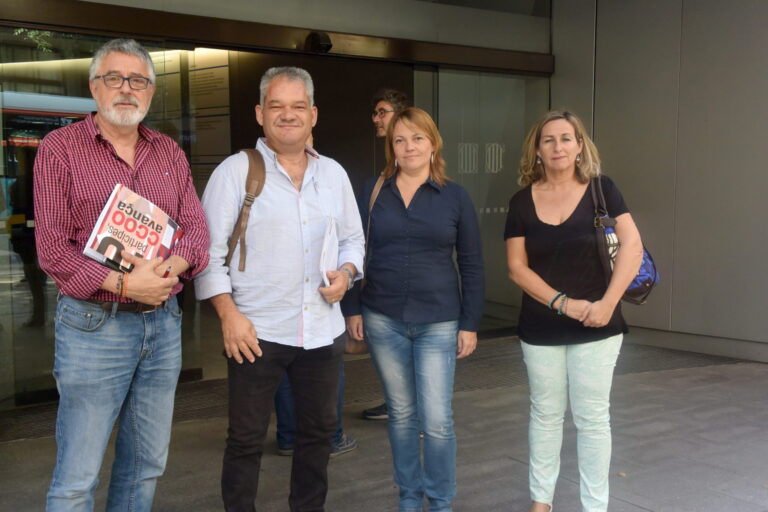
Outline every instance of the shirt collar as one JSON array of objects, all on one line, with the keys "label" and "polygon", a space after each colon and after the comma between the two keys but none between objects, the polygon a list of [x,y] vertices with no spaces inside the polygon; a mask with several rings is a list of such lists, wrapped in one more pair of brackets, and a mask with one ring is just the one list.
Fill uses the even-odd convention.
[{"label": "shirt collar", "polygon": [[[261,152],[270,158],[276,163],[276,154],[274,150],[268,146],[266,137],[259,137],[257,144],[257,149],[261,150]],[[304,150],[306,154],[314,159],[319,160],[320,156],[318,152],[314,148],[305,145]]]},{"label": "shirt collar", "polygon": [[[307,168],[305,176],[305,179],[313,180],[317,180],[317,175],[314,171],[315,166],[314,164],[319,161],[320,157],[319,153],[311,147],[305,145],[304,151],[308,156]],[[256,147],[263,155],[271,161],[275,169],[278,169],[277,153],[267,144],[267,137],[259,137]]]},{"label": "shirt collar", "polygon": [[[436,182],[431,178],[427,178],[429,179],[424,183],[429,185],[438,192],[442,192],[442,187]],[[383,186],[384,185],[390,185],[394,180],[395,176],[393,176],[384,180]]]},{"label": "shirt collar", "polygon": [[[85,126],[90,136],[97,139],[103,138],[101,134],[98,126],[95,121],[95,116],[97,112],[93,111],[85,118]],[[150,142],[157,136],[157,132],[147,127],[143,123],[139,123],[138,130],[139,136]]]}]

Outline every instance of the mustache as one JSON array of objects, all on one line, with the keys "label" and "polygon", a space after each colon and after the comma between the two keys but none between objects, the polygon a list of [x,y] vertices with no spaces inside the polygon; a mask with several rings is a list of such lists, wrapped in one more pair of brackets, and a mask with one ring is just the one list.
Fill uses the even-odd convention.
[{"label": "mustache", "polygon": [[137,99],[131,96],[121,96],[123,95],[116,97],[111,103],[112,106],[116,106],[119,103],[129,103],[134,106],[139,107],[139,104]]}]

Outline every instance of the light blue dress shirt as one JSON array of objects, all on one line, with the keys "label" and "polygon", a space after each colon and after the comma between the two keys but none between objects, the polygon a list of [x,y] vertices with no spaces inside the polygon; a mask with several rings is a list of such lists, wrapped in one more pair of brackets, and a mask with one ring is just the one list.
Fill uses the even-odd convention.
[{"label": "light blue dress shirt", "polygon": [[261,138],[256,147],[264,157],[266,172],[265,186],[251,208],[246,235],[246,270],[239,272],[239,248],[235,251],[229,267],[224,266],[229,239],[243,203],[248,166],[248,158],[243,152],[230,156],[215,169],[206,187],[202,200],[211,235],[210,264],[195,280],[196,298],[202,300],[224,293],[230,293],[239,310],[252,321],[259,338],[273,342],[310,349],[330,345],[346,328],[338,303],[327,304],[317,289],[323,286],[320,259],[324,239],[330,222],[334,222],[338,239],[338,265],[353,263],[358,270],[357,280],[362,277],[364,250],[364,236],[358,209],[348,176],[339,164],[308,149],[308,164],[300,192],[294,187],[288,174],[279,163],[275,154]]}]

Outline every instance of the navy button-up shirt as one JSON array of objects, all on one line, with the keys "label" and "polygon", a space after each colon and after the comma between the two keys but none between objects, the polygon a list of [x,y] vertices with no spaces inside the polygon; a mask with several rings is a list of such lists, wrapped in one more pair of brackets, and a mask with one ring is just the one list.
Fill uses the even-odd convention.
[{"label": "navy button-up shirt", "polygon": [[[342,304],[345,317],[360,314],[362,304],[371,309],[400,321],[416,323],[431,323],[459,319],[459,330],[477,331],[484,303],[484,276],[480,232],[474,207],[467,193],[460,185],[449,181],[442,187],[430,179],[419,188],[407,209],[393,178],[384,182],[372,211],[368,247],[367,283],[362,292],[357,289],[347,294]],[[369,201],[376,178],[367,183],[359,203],[363,229],[367,226]]]}]

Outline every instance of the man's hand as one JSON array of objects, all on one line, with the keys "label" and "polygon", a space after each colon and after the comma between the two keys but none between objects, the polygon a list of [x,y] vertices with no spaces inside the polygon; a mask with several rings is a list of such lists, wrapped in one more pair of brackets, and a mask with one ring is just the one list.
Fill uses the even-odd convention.
[{"label": "man's hand", "polygon": [[126,296],[140,303],[157,306],[169,299],[171,290],[179,281],[177,277],[171,276],[164,278],[158,276],[158,270],[163,264],[162,258],[148,260],[135,256],[124,250],[121,254],[123,259],[134,266],[132,271],[125,276],[126,284]]},{"label": "man's hand", "polygon": [[477,333],[468,331],[458,330],[457,349],[457,359],[461,359],[473,353],[477,344]]},{"label": "man's hand", "polygon": [[326,271],[330,285],[326,287],[320,287],[319,291],[326,302],[331,303],[339,302],[345,294],[348,288],[349,280],[347,273],[339,270]]},{"label": "man's hand", "polygon": [[355,340],[361,341],[364,339],[364,335],[363,322],[362,315],[354,315],[345,318],[347,331],[350,337]]},{"label": "man's hand", "polygon": [[179,256],[175,255],[172,255],[165,260],[163,265],[156,267],[155,272],[159,277],[166,277],[177,276],[187,270],[190,266],[188,262]]},{"label": "man's hand", "polygon": [[227,357],[235,359],[239,364],[243,364],[243,355],[249,362],[253,363],[256,357],[261,357],[262,353],[256,331],[252,323],[247,317],[237,310],[233,310],[228,312],[220,318],[222,327],[224,349]]}]

